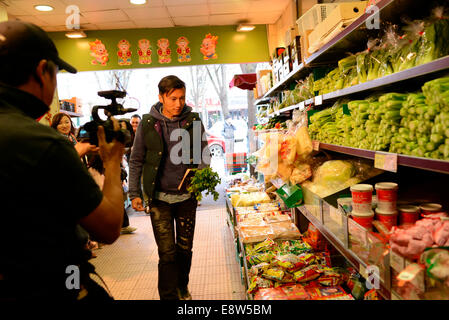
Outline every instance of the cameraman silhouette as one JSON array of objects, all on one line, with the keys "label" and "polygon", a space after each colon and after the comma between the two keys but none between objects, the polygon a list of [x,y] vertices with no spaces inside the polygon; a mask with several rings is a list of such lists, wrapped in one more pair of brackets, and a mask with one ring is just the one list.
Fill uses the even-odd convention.
[{"label": "cameraman silhouette", "polygon": [[[2,219],[2,231],[0,235],[0,300],[45,300],[54,302],[60,300],[108,300],[112,299],[103,287],[93,280],[94,268],[89,262],[83,244],[79,242],[78,231],[80,225],[101,242],[111,244],[120,236],[124,208],[120,176],[120,164],[124,151],[124,145],[113,140],[110,144],[106,142],[103,126],[98,128],[99,152],[105,166],[105,176],[103,193],[99,188],[82,163],[72,144],[50,127],[40,124],[35,120],[47,112],[52,101],[57,83],[56,76],[59,68],[75,74],[76,69],[60,58],[53,42],[42,29],[32,24],[18,21],[0,22],[0,151],[0,183],[3,187],[0,196]],[[119,128],[118,122],[113,119],[115,130]],[[20,237],[16,234],[20,227]]]}]

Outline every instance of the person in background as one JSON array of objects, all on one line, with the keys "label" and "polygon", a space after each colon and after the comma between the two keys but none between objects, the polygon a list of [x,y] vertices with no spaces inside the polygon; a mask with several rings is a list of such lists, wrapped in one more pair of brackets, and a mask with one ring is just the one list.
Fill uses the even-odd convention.
[{"label": "person in background", "polygon": [[137,129],[138,126],[141,120],[141,119],[140,115],[136,114],[132,115],[132,116],[130,120],[130,123],[133,129],[134,134],[136,133]]},{"label": "person in background", "polygon": [[[175,76],[166,76],[159,83],[159,102],[152,107],[149,114],[144,115],[138,127],[129,165],[130,176],[129,193],[133,208],[138,211],[144,210],[140,192],[142,172],[144,192],[149,201],[150,215],[159,256],[158,271],[158,292],[161,300],[192,300],[188,288],[189,276],[192,258],[192,252],[197,202],[192,194],[178,191],[179,186],[188,168],[197,168],[201,169],[209,165],[210,155],[204,132],[204,128],[197,113],[192,112],[192,108],[185,104],[186,87],[184,82]],[[190,150],[189,163],[175,161],[183,157],[182,150]],[[188,138],[173,141],[170,136],[184,133],[188,133]],[[195,146],[201,147],[199,163],[195,163]],[[181,151],[178,144],[182,145]],[[173,152],[177,149],[178,153]]]},{"label": "person in background", "polygon": [[[75,128],[71,119],[70,116],[61,112],[54,115],[51,122],[51,127],[58,131],[62,135],[67,138],[69,142],[73,144],[76,150],[86,166],[87,166],[86,154],[90,152],[98,152],[98,147],[92,145],[87,142],[79,143],[78,142],[75,136]],[[90,250],[98,247],[98,243],[91,240],[88,233],[81,227],[79,227],[79,233],[80,241],[86,243],[86,249],[91,251],[92,258],[97,256]]]},{"label": "person in background", "polygon": [[[112,296],[90,276],[98,276],[93,265],[88,262],[83,243],[79,242],[77,231],[80,225],[102,243],[112,244],[119,236],[123,215],[122,191],[120,177],[120,165],[124,150],[123,144],[116,141],[106,142],[104,128],[100,126],[98,131],[99,151],[105,165],[105,176],[103,192],[99,188],[81,161],[72,144],[51,127],[39,123],[35,120],[48,112],[53,99],[57,83],[56,74],[60,68],[76,74],[76,69],[60,58],[53,42],[44,30],[33,24],[20,21],[0,22],[0,153],[0,185],[5,186],[0,194],[1,209],[0,256],[0,300],[43,302],[112,300]],[[10,226],[20,226],[20,236],[17,238],[17,229]],[[118,131],[119,123],[114,119],[114,129]]]},{"label": "person in background", "polygon": [[[227,155],[232,155],[234,152],[235,132],[235,128],[231,121],[231,120],[230,116],[224,121],[223,130],[223,137],[225,140],[225,150],[226,156],[225,160],[226,166],[225,165],[227,174],[228,174],[233,171],[229,169],[232,168],[233,162],[233,157]],[[228,162],[231,161],[231,163]]]},{"label": "person in background", "polygon": [[[121,178],[123,190],[124,198],[127,197],[127,193],[129,188],[128,185],[128,178],[127,180],[128,175],[126,169],[128,166],[129,159],[131,152],[131,150],[135,135],[133,129],[129,121],[123,120],[119,120],[120,125],[122,130],[126,130],[130,133],[131,137],[131,144],[125,148],[125,154],[123,160],[121,164]],[[129,218],[125,207],[124,212],[124,217],[121,232],[123,234],[131,234],[138,229],[134,227],[130,227]]]},{"label": "person in background", "polygon": [[70,116],[61,112],[54,115],[51,122],[51,127],[55,129],[69,140],[74,146],[79,155],[83,159],[86,154],[90,152],[98,152],[98,147],[85,142],[78,143],[78,142],[75,136],[75,128],[71,119]]}]

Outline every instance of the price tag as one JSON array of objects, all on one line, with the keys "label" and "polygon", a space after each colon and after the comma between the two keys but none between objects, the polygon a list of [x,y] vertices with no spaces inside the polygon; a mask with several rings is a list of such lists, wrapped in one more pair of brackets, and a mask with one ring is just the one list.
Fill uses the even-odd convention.
[{"label": "price tag", "polygon": [[397,172],[397,154],[376,152],[375,155],[374,167],[380,169],[393,172]]},{"label": "price tag", "polygon": [[315,105],[318,106],[318,105],[322,105],[323,101],[322,95],[318,95],[320,96],[316,96],[314,102],[315,100]]},{"label": "price tag", "polygon": [[359,266],[359,273],[362,277],[366,279],[368,276],[366,268],[361,264]]},{"label": "price tag", "polygon": [[319,151],[320,142],[316,140],[313,140],[312,142],[313,150],[315,151]]}]

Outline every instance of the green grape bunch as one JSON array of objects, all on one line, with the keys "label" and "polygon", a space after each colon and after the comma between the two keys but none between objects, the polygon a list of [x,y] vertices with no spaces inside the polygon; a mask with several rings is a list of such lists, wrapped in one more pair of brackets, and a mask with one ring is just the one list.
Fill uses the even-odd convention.
[{"label": "green grape bunch", "polygon": [[219,197],[219,193],[216,190],[216,186],[221,183],[221,179],[220,179],[218,174],[209,167],[205,168],[200,170],[195,169],[195,173],[193,177],[192,177],[190,181],[190,185],[188,186],[187,191],[194,194],[197,201],[201,201],[202,197],[202,192],[207,190],[206,195],[212,194],[214,198],[214,201],[217,201]]}]

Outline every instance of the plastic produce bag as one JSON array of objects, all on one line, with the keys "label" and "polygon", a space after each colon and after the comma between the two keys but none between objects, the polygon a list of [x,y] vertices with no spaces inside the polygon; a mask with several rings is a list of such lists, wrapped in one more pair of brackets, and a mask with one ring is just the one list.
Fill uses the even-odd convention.
[{"label": "plastic produce bag", "polygon": [[285,221],[283,222],[279,222],[271,223],[270,225],[272,229],[274,236],[275,239],[292,240],[299,239],[301,238],[301,234],[296,226],[296,225],[289,221]]},{"label": "plastic produce bag", "polygon": [[426,266],[427,270],[427,275],[434,279],[444,282],[447,287],[449,287],[449,247],[442,247],[440,248],[435,248],[426,250],[420,257],[420,262]]}]

